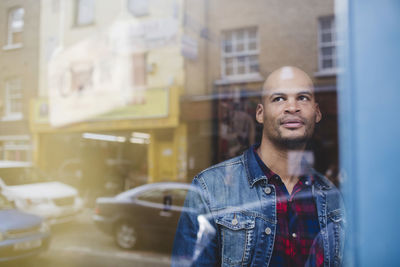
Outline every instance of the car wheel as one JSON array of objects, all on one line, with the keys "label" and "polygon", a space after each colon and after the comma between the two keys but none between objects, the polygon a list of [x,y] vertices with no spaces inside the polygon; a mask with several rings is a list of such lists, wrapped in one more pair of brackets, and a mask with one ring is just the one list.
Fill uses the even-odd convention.
[{"label": "car wheel", "polygon": [[118,246],[124,249],[132,249],[137,245],[138,241],[138,236],[136,231],[132,224],[132,223],[125,221],[118,223],[115,228],[115,240]]}]

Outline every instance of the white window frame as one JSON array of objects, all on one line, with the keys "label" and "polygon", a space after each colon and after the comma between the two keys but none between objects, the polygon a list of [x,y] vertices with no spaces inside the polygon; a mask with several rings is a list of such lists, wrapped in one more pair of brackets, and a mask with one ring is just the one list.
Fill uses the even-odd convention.
[{"label": "white window frame", "polygon": [[[316,76],[335,75],[337,71],[337,38],[335,22],[335,17],[332,15],[326,16],[318,18],[318,72]],[[333,48],[334,51],[332,56],[325,55],[321,52],[323,48]],[[328,29],[322,29],[322,20],[331,20],[331,27]],[[328,59],[332,59],[332,68],[323,68],[323,61]],[[322,34],[331,34],[331,42],[322,42]]]},{"label": "white window frame", "polygon": [[[94,0],[75,0],[75,12],[74,25],[77,27],[88,26],[94,24],[95,20],[95,5],[96,1]],[[88,15],[88,18],[83,18],[84,14],[85,10],[87,12],[86,15]]]},{"label": "white window frame", "polygon": [[[22,47],[22,41],[17,43],[14,39],[14,34],[17,33],[21,33],[21,36],[24,30],[24,16],[25,12],[24,8],[20,7],[14,7],[9,10],[8,14],[7,25],[7,33],[6,44],[3,48],[4,50],[20,48]],[[23,14],[22,17],[22,25],[19,27],[13,27],[15,22],[14,20],[13,22],[14,16],[14,14],[22,9]]]},{"label": "white window frame", "polygon": [[[236,80],[258,79],[260,76],[260,72],[250,72],[250,61],[246,60],[245,65],[245,74],[237,74],[238,67],[237,60],[234,58],[253,56],[257,56],[258,66],[260,70],[259,52],[259,33],[257,27],[247,27],[245,28],[239,28],[230,30],[226,30],[222,32],[221,36],[221,75],[223,79]],[[240,52],[234,51],[235,48],[238,41],[237,36],[239,30],[244,30],[244,38],[243,36],[244,50]],[[227,53],[225,50],[225,41],[226,43],[225,34],[229,32],[232,33],[232,52]],[[254,39],[250,39],[248,34],[249,30],[256,30],[256,38],[255,36],[256,49],[252,50],[248,50],[248,45],[250,41],[254,41]],[[226,74],[226,68],[225,59],[233,57],[233,74]]]},{"label": "white window frame", "polygon": [[[2,119],[4,121],[16,120],[20,120],[23,118],[22,101],[23,101],[22,82],[21,78],[12,78],[14,79],[9,79],[5,81],[5,92],[4,90],[5,96],[4,111],[4,115]],[[21,107],[21,110],[16,112],[12,110],[13,101],[14,101],[19,99]],[[11,92],[14,90],[19,90],[19,92]]]}]

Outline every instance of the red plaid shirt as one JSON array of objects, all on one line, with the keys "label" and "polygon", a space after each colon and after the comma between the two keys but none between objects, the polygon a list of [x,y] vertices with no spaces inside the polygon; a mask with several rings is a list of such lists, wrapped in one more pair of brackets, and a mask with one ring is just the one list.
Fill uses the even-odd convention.
[{"label": "red plaid shirt", "polygon": [[276,206],[277,216],[277,226],[274,247],[271,260],[269,266],[278,267],[283,266],[287,267],[302,266],[323,266],[323,249],[320,238],[318,236],[320,230],[317,211],[311,188],[313,181],[313,176],[302,176],[300,177],[291,194],[289,194],[284,184],[278,175],[273,172],[266,166],[255,152],[257,161],[268,179],[268,183],[275,186],[277,202]]}]

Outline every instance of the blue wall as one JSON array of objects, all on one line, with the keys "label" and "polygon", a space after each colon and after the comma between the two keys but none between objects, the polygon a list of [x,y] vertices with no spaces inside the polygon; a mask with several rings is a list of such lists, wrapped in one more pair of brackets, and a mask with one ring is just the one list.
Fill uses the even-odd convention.
[{"label": "blue wall", "polygon": [[349,239],[347,246],[348,266],[400,266],[400,100],[400,0],[337,0],[336,7],[340,40],[344,41],[339,48],[339,63],[341,67],[339,78],[339,105],[340,157],[344,182],[344,192],[348,211]]}]

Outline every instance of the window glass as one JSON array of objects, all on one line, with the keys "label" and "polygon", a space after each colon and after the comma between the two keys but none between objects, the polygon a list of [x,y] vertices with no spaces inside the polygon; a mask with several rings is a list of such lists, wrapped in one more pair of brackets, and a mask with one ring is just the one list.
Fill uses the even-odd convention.
[{"label": "window glass", "polygon": [[9,140],[5,139],[7,140],[1,140],[0,143],[1,150],[0,151],[0,156],[2,160],[19,161],[27,162],[31,161],[31,144],[29,140]]},{"label": "window glass", "polygon": [[319,39],[320,45],[319,43],[320,51],[319,55],[320,65],[320,71],[328,71],[336,68],[336,56],[335,52],[336,44],[336,36],[335,32],[336,30],[334,16],[330,16],[328,17],[324,17],[320,18],[319,23],[320,30],[319,31]]},{"label": "window glass", "polygon": [[164,196],[164,192],[161,190],[151,190],[141,194],[136,198],[139,200],[146,201],[154,203],[162,204],[163,202]]},{"label": "window glass", "polygon": [[248,28],[244,29],[232,30],[224,31],[222,34],[223,42],[222,40],[223,46],[222,54],[223,56],[223,67],[222,72],[225,77],[231,76],[244,75],[254,73],[258,73],[257,69],[253,67],[255,63],[251,64],[249,59],[251,54],[252,62],[258,61],[257,40],[257,32],[256,28]]},{"label": "window glass", "polygon": [[24,27],[24,16],[25,12],[24,8],[20,7],[16,8],[14,8],[9,11],[8,20],[8,31],[7,44],[12,46],[13,45],[17,45],[22,43],[22,34]]},{"label": "window glass", "polygon": [[15,205],[15,213],[3,215],[0,209],[0,252],[0,261],[12,261],[14,256],[23,258],[21,266],[142,266],[220,266],[259,266],[257,259],[262,258],[272,266],[334,266],[341,257],[345,216],[340,196],[343,178],[340,171],[337,103],[338,81],[337,39],[336,30],[335,0],[316,1],[154,0],[119,0],[29,1],[6,0],[0,2],[6,38],[0,56],[0,192]]},{"label": "window glass", "polygon": [[16,78],[14,79],[6,80],[5,83],[5,110],[4,114],[6,117],[15,116],[21,116],[22,114],[22,96],[23,98],[21,80],[20,78]]},{"label": "window glass", "polygon": [[76,19],[75,24],[79,26],[87,25],[93,23],[95,18],[95,1],[93,0],[76,0]]}]

